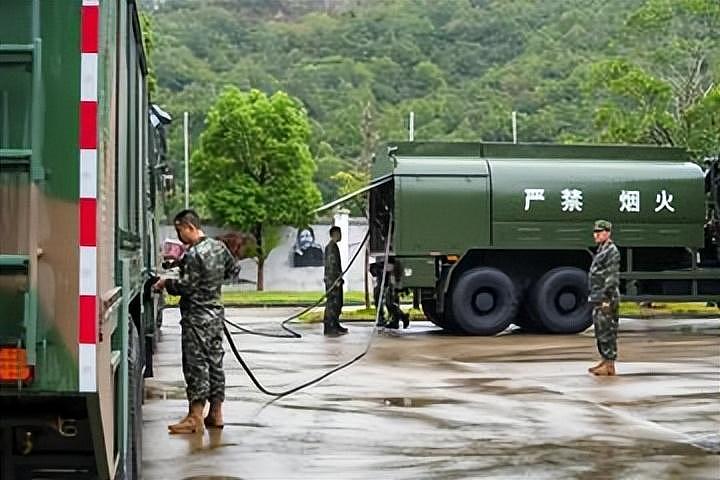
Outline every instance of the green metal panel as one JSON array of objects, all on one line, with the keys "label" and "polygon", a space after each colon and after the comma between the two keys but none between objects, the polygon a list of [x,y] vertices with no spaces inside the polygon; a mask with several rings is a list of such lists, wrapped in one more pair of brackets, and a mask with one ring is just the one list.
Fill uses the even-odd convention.
[{"label": "green metal panel", "polygon": [[477,142],[390,142],[385,150],[386,154],[388,149],[394,149],[397,156],[422,156],[426,157],[439,156],[450,156],[455,157],[466,156],[478,158],[482,155],[482,144]]},{"label": "green metal panel", "polygon": [[28,260],[28,255],[18,255],[4,254],[0,254],[0,267],[4,267],[27,268]]},{"label": "green metal panel", "polygon": [[468,176],[487,176],[489,172],[487,164],[484,160],[477,158],[470,158],[442,156],[436,157],[416,157],[398,156],[396,160],[396,166],[393,174],[400,176],[406,175],[413,176],[459,176],[463,177]]},{"label": "green metal panel", "polygon": [[402,282],[402,287],[407,288],[424,287],[434,285],[435,281],[435,260],[431,257],[403,257],[399,259],[403,271]]},{"label": "green metal panel", "polygon": [[[117,101],[116,123],[117,127],[117,135],[115,140],[117,160],[116,168],[117,184],[116,198],[117,202],[116,225],[118,236],[115,243],[121,248],[122,244],[121,231],[130,231],[128,190],[129,174],[127,166],[127,160],[132,149],[128,144],[128,108],[129,102],[128,71],[127,48],[129,43],[125,40],[128,34],[128,28],[127,9],[119,8],[117,12],[118,39],[117,48],[118,54],[117,69],[117,82],[115,94]],[[120,272],[116,272],[116,277],[120,277]]]},{"label": "green metal panel", "polygon": [[[107,178],[116,167],[117,144],[116,131],[117,112],[113,102],[117,101],[116,77],[118,66],[118,13],[116,7],[117,1],[105,2],[100,19],[100,49],[102,53],[98,59],[99,64],[98,85],[98,122],[101,127],[98,133],[99,137],[97,154],[98,158],[98,180]],[[118,263],[116,257],[116,240],[113,235],[112,240],[102,239],[113,243],[107,246],[109,253],[107,257],[113,267],[109,269],[114,285],[119,285],[119,272],[115,267]],[[117,198],[117,192],[108,192],[108,195]],[[115,223],[111,227],[116,228]]]},{"label": "green metal panel", "polygon": [[391,142],[379,152],[381,157],[387,155],[388,148],[393,149],[397,156],[433,156],[513,158],[544,159],[589,159],[606,160],[610,159],[625,160],[682,161],[688,160],[687,152],[681,148],[676,148],[636,145],[571,145],[532,143],[514,144],[510,143],[450,142]]},{"label": "green metal panel", "polygon": [[[494,248],[584,248],[593,245],[591,225],[596,218],[607,218],[615,224],[615,237],[620,245],[659,247],[667,246],[700,247],[703,243],[704,203],[703,174],[698,166],[686,160],[682,149],[646,147],[486,144],[476,143],[401,143],[394,145],[394,154],[376,159],[377,173],[391,165],[396,178],[395,194],[397,226],[395,252],[399,255],[413,255],[435,251],[443,253],[461,253],[471,248],[490,246]],[[489,158],[479,157],[476,152],[497,154]],[[491,200],[481,200],[492,186]],[[487,223],[486,212],[492,212],[492,225]],[[532,197],[532,190],[541,192],[540,197]]]},{"label": "green metal panel", "polygon": [[631,145],[581,145],[541,144],[482,143],[481,148],[483,157],[498,158],[516,158],[536,159],[540,161],[545,161],[549,159],[565,159],[608,160],[639,160],[683,162],[688,160],[687,152],[681,148],[673,148],[653,146]]},{"label": "green metal panel", "polygon": [[0,43],[7,44],[32,44],[32,2],[28,0],[2,0],[0,3]]},{"label": "green metal panel", "polygon": [[[698,247],[703,245],[704,197],[702,170],[697,165],[686,162],[650,161],[532,159],[489,159],[493,188],[493,246],[498,247],[580,247],[593,245],[592,223],[595,219],[604,218],[613,222],[615,240],[622,246],[681,246]],[[534,200],[531,190],[543,192]]]},{"label": "green metal panel", "polygon": [[139,193],[138,176],[138,129],[139,125],[138,98],[138,79],[137,75],[139,68],[138,57],[134,39],[132,35],[132,26],[129,22],[127,26],[128,32],[127,40],[128,84],[128,94],[127,98],[128,104],[128,135],[127,139],[128,147],[126,159],[119,159],[119,167],[127,170],[126,198],[128,209],[128,232],[132,234],[138,234],[138,197]]},{"label": "green metal panel", "polygon": [[43,93],[45,106],[43,143],[39,146],[46,153],[42,162],[47,174],[45,186],[46,194],[52,197],[76,203],[79,195],[79,154],[78,145],[79,129],[80,75],[80,1],[41,1],[41,29],[43,41]]},{"label": "green metal panel", "polygon": [[[12,285],[10,275],[2,275],[0,287],[0,310],[3,314],[0,318],[0,344],[17,344],[17,340],[22,336],[23,330],[24,298],[22,293],[15,289],[9,288]],[[24,283],[24,274],[21,278],[16,278],[15,281]]]},{"label": "green metal panel", "polygon": [[31,121],[32,89],[32,55],[10,56],[0,53],[0,147],[3,159],[18,159],[21,151],[29,151],[31,143],[32,127]]},{"label": "green metal panel", "polygon": [[397,176],[395,183],[395,215],[397,228],[395,236],[394,250],[397,255],[425,255],[436,252],[462,253],[471,245],[477,247],[488,246],[490,241],[490,196],[487,176],[428,176]]}]

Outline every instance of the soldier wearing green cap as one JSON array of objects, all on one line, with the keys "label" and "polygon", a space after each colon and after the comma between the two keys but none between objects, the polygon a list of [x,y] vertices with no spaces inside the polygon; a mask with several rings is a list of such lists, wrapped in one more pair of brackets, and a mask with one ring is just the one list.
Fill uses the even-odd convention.
[{"label": "soldier wearing green cap", "polygon": [[597,345],[602,361],[588,370],[595,375],[608,376],[616,375],[614,363],[617,356],[617,335],[618,325],[620,254],[618,248],[611,239],[612,223],[606,220],[598,220],[594,222],[593,236],[598,248],[591,265],[589,272],[589,282],[590,292],[588,301],[594,305],[593,312],[593,320]]}]

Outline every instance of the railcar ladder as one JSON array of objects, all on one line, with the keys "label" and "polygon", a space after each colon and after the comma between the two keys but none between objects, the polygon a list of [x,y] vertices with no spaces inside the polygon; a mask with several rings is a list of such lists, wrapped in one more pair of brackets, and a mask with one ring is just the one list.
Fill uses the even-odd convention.
[{"label": "railcar ladder", "polygon": [[30,148],[10,148],[9,122],[14,120],[10,118],[8,92],[0,92],[0,113],[2,120],[3,130],[0,134],[0,172],[28,173],[28,226],[26,254],[0,252],[0,274],[22,272],[27,276],[26,288],[24,293],[23,322],[24,338],[28,364],[35,365],[37,356],[38,282],[38,227],[39,191],[45,174],[42,167],[43,121],[44,106],[43,99],[41,56],[42,41],[40,37],[40,0],[32,0],[32,43],[24,44],[16,44],[0,43],[0,69],[4,65],[27,65],[31,70],[31,94],[27,101],[30,105]]}]

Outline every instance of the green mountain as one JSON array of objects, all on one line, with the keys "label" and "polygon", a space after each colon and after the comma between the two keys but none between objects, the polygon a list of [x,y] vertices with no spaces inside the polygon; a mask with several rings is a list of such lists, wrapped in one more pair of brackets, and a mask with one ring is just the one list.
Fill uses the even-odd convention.
[{"label": "green mountain", "polygon": [[[193,140],[199,138],[205,114],[224,85],[232,84],[244,89],[283,90],[303,102],[313,122],[312,151],[318,164],[317,180],[326,199],[335,195],[338,184],[329,178],[337,171],[359,169],[379,141],[407,138],[408,114],[415,112],[415,140],[461,140],[512,141],[511,112],[518,111],[518,139],[524,142],[581,142],[596,141],[689,144],[702,156],[718,146],[717,130],[697,140],[682,123],[690,111],[697,122],[714,122],[717,118],[718,43],[715,33],[720,8],[715,0],[169,0],[156,1],[151,16],[155,41],[152,59],[158,80],[156,100],[175,114],[176,123],[170,143],[175,158],[182,159],[181,111],[190,111]],[[694,104],[707,97],[713,101],[692,114]],[[684,111],[678,99],[692,96]]]}]

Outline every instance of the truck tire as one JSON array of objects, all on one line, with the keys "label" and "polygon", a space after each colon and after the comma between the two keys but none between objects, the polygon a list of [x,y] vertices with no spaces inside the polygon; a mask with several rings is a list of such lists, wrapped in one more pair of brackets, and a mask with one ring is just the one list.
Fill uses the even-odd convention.
[{"label": "truck tire", "polygon": [[428,320],[437,326],[448,331],[457,331],[458,329],[457,325],[445,315],[438,314],[437,309],[437,304],[435,299],[426,299],[421,302],[423,312]]},{"label": "truck tire", "polygon": [[530,298],[530,308],[535,321],[552,333],[570,334],[585,331],[592,323],[592,306],[587,302],[588,294],[588,286],[587,273],[575,267],[559,267],[546,272],[531,289]]},{"label": "truck tire", "polygon": [[518,306],[518,299],[516,287],[508,276],[497,268],[481,267],[469,270],[462,274],[452,290],[451,299],[451,306],[454,320],[463,332],[473,335],[493,335],[506,329],[514,319]]}]

